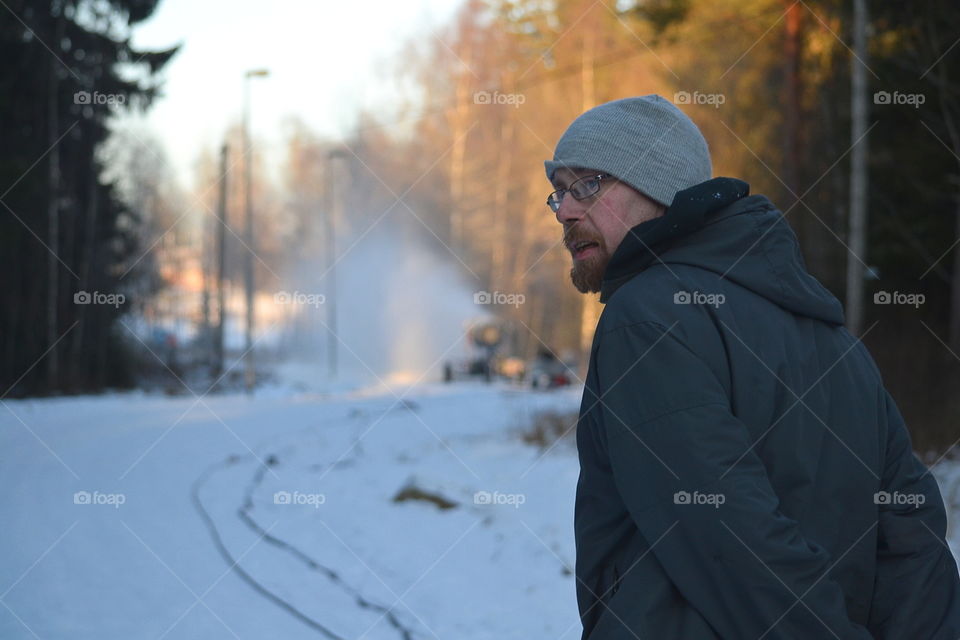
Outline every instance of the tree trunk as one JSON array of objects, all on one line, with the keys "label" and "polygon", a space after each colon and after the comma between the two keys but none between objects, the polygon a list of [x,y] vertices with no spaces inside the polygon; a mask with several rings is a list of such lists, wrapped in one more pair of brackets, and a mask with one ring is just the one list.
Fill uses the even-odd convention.
[{"label": "tree trunk", "polygon": [[[942,61],[939,65],[937,72],[939,79],[939,86],[938,90],[940,110],[948,133],[954,157],[960,159],[960,131],[954,115],[960,112],[955,101],[951,101],[949,75],[946,65],[946,61]],[[960,352],[960,252],[955,249],[952,266],[952,276],[950,286],[950,299],[948,325],[948,339],[950,347],[954,353]],[[960,234],[960,190],[955,195],[955,231]],[[960,182],[957,182],[958,188],[960,188]]]},{"label": "tree trunk", "polygon": [[784,206],[789,208],[800,193],[799,180],[799,168],[800,164],[799,151],[800,96],[801,92],[800,79],[801,23],[802,13],[805,9],[797,3],[785,0],[789,5],[786,16],[784,50],[785,81],[783,89],[784,122],[783,133],[783,178],[789,193],[785,194],[789,199]]},{"label": "tree trunk", "polygon": [[[594,294],[584,294],[582,298],[579,350],[581,369],[579,374],[583,379],[586,374],[586,365],[592,343],[593,337],[602,308],[598,295]],[[594,74],[595,48],[595,28],[589,23],[584,26],[584,35],[581,70],[582,104],[582,110],[587,111],[596,105]]]},{"label": "tree trunk", "polygon": [[495,191],[495,201],[493,214],[495,227],[491,244],[491,284],[494,289],[502,286],[505,270],[505,254],[507,246],[513,246],[508,241],[508,225],[509,191],[512,183],[510,173],[512,154],[505,151],[511,148],[513,137],[514,124],[512,115],[508,112],[500,124],[500,148],[505,152],[499,153]]},{"label": "tree trunk", "polygon": [[[88,177],[88,197],[84,231],[83,248],[78,257],[80,269],[80,276],[79,289],[83,291],[91,291],[90,276],[93,270],[93,263],[95,256],[96,227],[99,207],[99,183],[95,168],[91,168]],[[78,323],[73,333],[72,366],[72,378],[83,386],[83,372],[84,368],[81,364],[83,359],[85,340],[89,340],[90,333],[86,325],[90,323],[89,314],[90,305],[79,305],[76,311]]]},{"label": "tree trunk", "polygon": [[[56,56],[50,56],[49,61],[49,76],[47,114],[47,139],[51,148],[48,156],[47,243],[48,247],[47,268],[47,308],[45,332],[45,349],[50,349],[46,356],[47,391],[54,392],[60,385],[60,372],[57,341],[58,323],[59,259],[59,204],[60,182],[60,160],[57,142],[59,127],[59,80],[57,67],[60,63]],[[62,9],[56,20],[54,45],[59,48],[63,31]]]},{"label": "tree trunk", "polygon": [[467,118],[469,114],[469,99],[470,81],[467,76],[471,57],[471,50],[468,44],[466,55],[465,69],[459,74],[456,92],[456,103],[452,119],[452,132],[453,146],[451,152],[450,187],[450,241],[455,254],[461,253],[464,247],[464,227],[462,205],[462,201],[464,177],[464,163],[466,144]]},{"label": "tree trunk", "polygon": [[866,73],[866,30],[868,18],[866,0],[854,0],[854,22],[853,27],[855,55],[851,57],[851,142],[853,146],[851,154],[849,252],[847,266],[846,326],[854,336],[859,336],[862,330],[864,314],[864,270],[862,261],[866,256],[867,210],[868,177],[867,173],[868,141],[866,136],[868,112],[867,96],[868,92]]}]

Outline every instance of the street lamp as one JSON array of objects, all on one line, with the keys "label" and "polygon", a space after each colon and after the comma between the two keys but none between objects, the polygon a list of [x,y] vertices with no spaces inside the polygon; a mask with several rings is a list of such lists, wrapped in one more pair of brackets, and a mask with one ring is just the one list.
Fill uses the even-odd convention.
[{"label": "street lamp", "polygon": [[244,264],[246,309],[245,350],[244,354],[245,368],[245,386],[247,393],[251,393],[255,382],[255,376],[253,356],[254,300],[254,267],[253,263],[254,251],[252,193],[252,142],[249,129],[250,119],[250,78],[267,77],[270,71],[264,69],[247,70],[244,75],[243,122],[245,184],[245,223],[244,236],[247,247]]},{"label": "street lamp", "polygon": [[328,373],[331,379],[337,375],[337,350],[336,283],[336,246],[335,241],[336,227],[335,222],[340,203],[336,173],[337,160],[346,156],[343,149],[333,148],[328,151],[327,180],[327,210],[325,218],[326,249],[328,266],[326,273],[328,298],[326,302],[328,325]]}]

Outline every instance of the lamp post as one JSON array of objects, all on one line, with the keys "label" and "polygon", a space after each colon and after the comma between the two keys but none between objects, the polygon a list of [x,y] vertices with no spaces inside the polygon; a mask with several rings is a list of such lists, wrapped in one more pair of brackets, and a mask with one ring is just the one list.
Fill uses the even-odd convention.
[{"label": "lamp post", "polygon": [[340,203],[336,174],[337,160],[346,156],[343,150],[335,148],[328,151],[327,179],[327,213],[325,220],[326,249],[328,266],[326,273],[328,295],[326,301],[328,337],[327,355],[328,359],[328,374],[331,379],[337,376],[337,350],[336,283],[336,245],[335,241],[336,227],[336,218]]},{"label": "lamp post", "polygon": [[246,309],[245,348],[244,354],[245,370],[245,386],[247,393],[251,393],[255,382],[255,375],[253,355],[254,303],[254,267],[253,263],[254,251],[252,193],[252,142],[249,128],[250,120],[250,78],[269,76],[269,71],[265,69],[253,69],[245,72],[244,77],[243,121],[245,186],[245,215],[244,240],[247,245],[244,264]]},{"label": "lamp post", "polygon": [[214,332],[214,357],[213,376],[214,380],[218,380],[223,372],[224,358],[224,330],[226,314],[225,309],[225,293],[224,288],[227,216],[228,146],[225,141],[221,148],[220,165],[220,177],[218,205],[218,211],[219,225],[217,225],[216,241],[216,265],[217,322]]}]

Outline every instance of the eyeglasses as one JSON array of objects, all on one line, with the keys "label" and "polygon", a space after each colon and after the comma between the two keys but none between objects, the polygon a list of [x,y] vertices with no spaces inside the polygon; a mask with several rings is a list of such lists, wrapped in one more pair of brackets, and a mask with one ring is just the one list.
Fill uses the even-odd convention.
[{"label": "eyeglasses", "polygon": [[611,175],[604,173],[581,178],[575,181],[566,189],[559,189],[550,194],[545,202],[555,214],[559,209],[564,195],[569,192],[576,200],[583,200],[595,194],[599,191],[602,180],[613,177]]}]

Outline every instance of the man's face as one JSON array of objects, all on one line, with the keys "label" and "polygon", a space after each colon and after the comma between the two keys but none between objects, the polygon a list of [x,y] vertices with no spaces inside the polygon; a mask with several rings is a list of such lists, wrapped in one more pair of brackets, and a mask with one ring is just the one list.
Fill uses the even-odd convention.
[{"label": "man's face", "polygon": [[[577,200],[570,194],[566,193],[556,214],[558,222],[563,225],[563,242],[572,255],[573,265],[570,273],[573,284],[581,293],[596,292],[600,290],[603,275],[610,258],[630,228],[640,223],[663,215],[667,207],[642,194],[628,185],[610,177],[602,180],[597,193],[583,200]],[[602,173],[594,170],[561,168],[554,173],[553,184],[556,189],[566,189],[577,179]],[[587,244],[578,248],[583,242]]]}]

